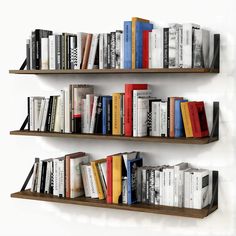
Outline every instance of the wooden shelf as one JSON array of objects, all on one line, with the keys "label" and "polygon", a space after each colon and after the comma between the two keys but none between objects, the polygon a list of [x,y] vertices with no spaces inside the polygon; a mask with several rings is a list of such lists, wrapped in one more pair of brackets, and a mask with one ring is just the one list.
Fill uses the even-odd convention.
[{"label": "wooden shelf", "polygon": [[95,69],[87,70],[89,69],[83,70],[54,70],[9,70],[10,75],[11,74],[133,74],[142,73],[146,74],[153,73],[219,73],[219,69],[201,68],[170,68],[172,69],[166,68],[162,68],[164,69]]},{"label": "wooden shelf", "polygon": [[11,136],[12,135],[31,136],[53,137],[69,138],[90,139],[111,140],[117,140],[132,141],[151,142],[166,143],[187,144],[207,144],[211,142],[217,141],[218,139],[217,137],[213,137],[211,140],[210,137],[198,138],[178,138],[158,137],[135,137],[115,136],[109,135],[89,134],[77,134],[67,133],[47,132],[33,131],[29,131],[23,130],[25,131],[21,131],[15,130],[17,131],[10,131]]},{"label": "wooden shelf", "polygon": [[[181,208],[164,206],[158,206],[143,204],[134,204],[130,206],[125,204],[107,204],[105,200],[101,200],[82,197],[77,198],[73,199],[67,198],[61,198],[48,194],[32,193],[29,189],[24,191],[18,192],[11,194],[11,197],[14,198],[26,199],[33,200],[50,202],[79,205],[85,206],[96,207],[107,208],[132,211],[150,213],[161,214],[177,216],[189,217],[198,218],[202,218],[206,217],[209,213],[208,212],[208,207],[200,210],[196,209]],[[210,212],[212,212],[216,210],[218,206],[214,206]]]}]

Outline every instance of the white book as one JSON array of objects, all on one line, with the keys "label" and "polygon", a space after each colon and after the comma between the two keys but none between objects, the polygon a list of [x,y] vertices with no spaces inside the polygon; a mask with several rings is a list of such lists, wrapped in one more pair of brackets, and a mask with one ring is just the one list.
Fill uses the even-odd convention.
[{"label": "white book", "polygon": [[116,36],[115,41],[115,49],[116,57],[115,55],[116,60],[115,61],[116,69],[120,69],[120,59],[121,43],[121,35],[122,31],[116,31],[115,36],[116,34],[115,38]]},{"label": "white book", "polygon": [[61,97],[59,96],[58,95],[56,108],[55,121],[54,130],[52,131],[57,132],[61,132],[61,110],[60,112],[61,108]]},{"label": "white book", "polygon": [[160,171],[160,205],[165,205],[165,197],[164,199],[165,195],[165,189],[164,185],[165,187],[164,180],[164,171],[162,168]]},{"label": "white book", "polygon": [[52,161],[47,161],[46,177],[45,180],[45,191],[43,191],[47,194],[49,194],[50,188],[51,179],[52,173]]},{"label": "white book", "polygon": [[191,187],[190,183],[191,185],[190,177],[191,177],[190,173],[191,169],[184,172],[184,206],[185,208],[189,208],[190,206],[190,185]]},{"label": "white book", "polygon": [[124,33],[121,33],[120,38],[121,42],[120,40],[120,69],[124,69]]},{"label": "white book", "polygon": [[55,70],[56,68],[56,48],[55,50],[56,44],[55,46],[56,42],[56,35],[49,35],[49,69],[51,70]]},{"label": "white book", "polygon": [[47,38],[41,38],[41,70],[48,70],[49,68],[49,39]]},{"label": "white book", "polygon": [[[33,61],[32,54],[32,39],[30,36],[30,70],[34,69],[32,67],[32,59]],[[31,34],[32,36],[32,31]]]},{"label": "white book", "polygon": [[158,166],[155,170],[155,175],[154,179],[155,179],[154,183],[155,197],[154,204],[156,205],[160,205],[160,169]]},{"label": "white book", "polygon": [[174,24],[170,24],[169,31],[169,68],[178,68],[179,66],[179,29],[181,26],[182,25],[178,24],[172,23]]},{"label": "white book", "polygon": [[75,66],[75,69],[81,69],[81,66],[84,52],[86,39],[87,35],[87,33],[80,32],[78,33],[77,34],[77,62]]},{"label": "white book", "polygon": [[104,34],[103,35],[103,59],[104,57],[103,62],[103,68],[105,68],[106,70],[107,66],[107,59],[108,55],[107,40],[107,33],[106,33]]},{"label": "white book", "polygon": [[69,103],[70,105],[69,98],[69,90],[67,89],[65,89],[65,131],[63,132],[68,133],[70,133],[70,107]]},{"label": "white book", "polygon": [[36,163],[35,161],[34,166],[32,177],[33,175],[31,186],[31,192],[34,192],[35,190],[36,184],[36,180],[37,176],[38,168],[39,163],[37,161]]},{"label": "white book", "polygon": [[93,69],[95,59],[96,51],[97,51],[98,39],[99,34],[93,34],[92,39],[90,50],[89,56],[87,69]]},{"label": "white book", "polygon": [[149,51],[151,54],[151,68],[158,68],[158,59],[159,61],[158,54],[158,29],[154,29],[156,30],[152,30],[151,35],[151,51]]},{"label": "white book", "polygon": [[34,115],[34,99],[33,97],[29,97],[29,116],[30,120],[29,118],[30,122],[30,131],[34,131],[35,124],[34,120],[35,122]]},{"label": "white book", "polygon": [[37,131],[40,131],[43,119],[44,111],[46,100],[44,97],[41,102],[39,114],[39,116],[36,128]]},{"label": "white book", "polygon": [[192,68],[193,63],[192,62],[192,53],[193,37],[193,33],[194,29],[200,29],[200,26],[196,24],[190,23],[185,23],[187,24],[183,24],[183,68]]},{"label": "white book", "polygon": [[167,135],[167,102],[165,101],[161,101],[160,104],[160,134],[162,137],[166,137]]},{"label": "white book", "polygon": [[126,170],[127,172],[127,165],[129,164],[127,164],[129,160],[133,160],[137,158],[139,153],[134,151],[132,152],[127,152],[122,154],[123,159]]},{"label": "white book", "polygon": [[80,167],[81,164],[87,164],[88,162],[88,156],[85,156],[77,158],[72,159],[71,157],[70,162],[70,194],[71,198],[75,198],[83,195],[84,193],[82,178]]},{"label": "white book", "polygon": [[149,51],[148,56],[149,54],[148,63],[148,68],[152,68],[152,32],[149,32],[148,34],[149,38],[148,36],[149,44],[149,48],[148,49]]},{"label": "white book", "polygon": [[183,66],[183,26],[181,25],[178,29],[178,52],[179,52],[178,56],[179,66],[181,69]]},{"label": "white book", "polygon": [[41,181],[42,167],[42,163],[44,162],[40,161],[39,162],[38,168],[37,179],[37,192],[40,193]]},{"label": "white book", "polygon": [[209,203],[207,204],[211,204],[212,199],[213,195],[212,197],[213,193],[213,171],[211,170],[209,170],[209,189],[208,193],[209,197],[208,196]]},{"label": "white book", "polygon": [[94,96],[94,98],[92,112],[90,126],[89,133],[92,134],[94,133],[95,120],[96,112],[98,97],[99,96]]},{"label": "white book", "polygon": [[152,102],[152,130],[151,136],[160,136],[160,103],[162,102],[158,101],[154,101],[156,102]]},{"label": "white book", "polygon": [[182,162],[174,166],[174,206],[177,207],[183,207],[183,200],[184,182],[184,170],[187,170],[189,168],[187,163]]},{"label": "white book", "polygon": [[103,40],[104,42],[104,34],[100,34],[99,37],[99,69],[103,69],[104,61],[103,44],[104,44]]},{"label": "white book", "polygon": [[209,171],[204,169],[198,169],[200,170],[195,170],[193,173],[193,204],[192,208],[197,209],[201,209],[205,207],[209,204]]},{"label": "white book", "polygon": [[138,137],[142,137],[147,136],[147,116],[149,108],[149,99],[147,98],[140,98],[139,96],[138,100],[138,104],[137,111],[138,109],[137,130],[137,135]]},{"label": "white book", "polygon": [[85,165],[81,165],[81,171],[83,183],[85,193],[85,197],[91,197],[91,190],[89,186],[87,172],[87,166]]},{"label": "white book", "polygon": [[44,109],[43,114],[42,123],[41,121],[40,131],[45,131],[46,120],[47,118],[47,114],[49,102],[49,98],[46,98],[45,101]]},{"label": "white book", "polygon": [[[157,41],[157,50],[156,48],[157,56],[157,61],[153,63],[157,66],[153,68],[161,68],[165,67],[163,65],[164,49],[164,29],[162,28],[158,28],[157,30],[156,28],[156,33],[157,33],[156,37]],[[155,45],[156,41],[154,44]]]},{"label": "white book", "polygon": [[105,182],[107,186],[107,166],[106,162],[101,162],[100,164],[103,176],[104,176]]},{"label": "white book", "polygon": [[59,162],[58,158],[54,158],[56,159],[53,159],[53,195],[58,196],[59,196]]},{"label": "white book", "polygon": [[174,206],[174,167],[167,167],[165,170],[166,176],[167,174],[166,184],[166,188],[167,192],[166,197],[166,205],[169,206]]},{"label": "white book", "polygon": [[95,182],[95,178],[93,173],[91,165],[89,165],[88,167],[87,165],[88,177],[90,183],[91,189],[91,198],[98,198],[98,194],[97,187]]},{"label": "white book", "polygon": [[90,128],[91,118],[93,105],[94,95],[92,94],[86,94],[85,104],[84,121],[84,133],[88,133],[90,132]]},{"label": "white book", "polygon": [[128,182],[127,177],[122,177],[122,202],[123,204],[127,204],[128,202]]},{"label": "white book", "polygon": [[34,97],[33,101],[34,105],[34,112],[33,110],[34,114],[34,130],[37,131],[37,129],[39,126],[39,117],[41,106],[41,105],[43,98],[41,97]]},{"label": "white book", "polygon": [[63,157],[59,159],[58,168],[59,166],[58,170],[59,178],[59,196],[61,197],[65,197],[65,180],[64,175],[65,177],[64,168],[64,157]]},{"label": "white book", "polygon": [[138,136],[138,97],[151,97],[151,90],[133,90],[133,136],[136,137]]},{"label": "white book", "polygon": [[65,90],[61,90],[60,93],[60,102],[59,100],[60,104],[59,102],[60,106],[60,132],[63,132],[64,134],[65,130]]}]

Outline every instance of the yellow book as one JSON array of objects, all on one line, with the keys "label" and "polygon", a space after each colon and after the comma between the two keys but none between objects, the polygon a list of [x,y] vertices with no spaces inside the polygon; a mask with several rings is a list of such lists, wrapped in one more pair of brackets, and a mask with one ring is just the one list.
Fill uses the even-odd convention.
[{"label": "yellow book", "polygon": [[183,121],[185,132],[186,137],[193,137],[192,127],[189,113],[188,102],[183,102],[179,103],[181,104],[181,109]]},{"label": "yellow book", "polygon": [[121,124],[121,111],[122,99],[123,94],[121,93],[113,93],[112,96],[112,134],[115,135],[120,135],[122,134],[121,129],[121,125],[123,126],[123,124]]},{"label": "yellow book", "polygon": [[122,156],[120,155],[114,155],[112,158],[112,202],[116,204],[118,204],[122,199]]},{"label": "yellow book", "polygon": [[91,165],[95,180],[95,181],[97,188],[98,193],[98,197],[100,200],[104,199],[104,195],[101,182],[100,177],[98,170],[97,163],[106,162],[106,159],[99,159],[101,160],[91,161]]},{"label": "yellow book", "polygon": [[136,17],[132,17],[132,69],[135,69],[136,65],[135,67],[136,63],[136,22],[138,21],[145,22],[149,22],[149,20],[144,19]]}]

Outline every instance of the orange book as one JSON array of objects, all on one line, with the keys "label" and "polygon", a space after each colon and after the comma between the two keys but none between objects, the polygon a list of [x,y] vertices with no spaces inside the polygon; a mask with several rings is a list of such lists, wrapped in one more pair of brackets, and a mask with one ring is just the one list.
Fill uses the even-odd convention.
[{"label": "orange book", "polygon": [[145,22],[149,22],[149,20],[136,17],[132,17],[132,69],[135,69],[136,59],[136,22],[138,21]]},{"label": "orange book", "polygon": [[181,102],[181,109],[183,121],[185,132],[186,137],[193,137],[193,132],[191,122],[189,111],[188,104],[188,102]]},{"label": "orange book", "polygon": [[93,35],[91,34],[87,34],[85,45],[84,53],[83,58],[82,65],[82,69],[87,69],[88,62],[90,51],[91,44],[92,38]]},{"label": "orange book", "polygon": [[115,135],[122,135],[122,128],[123,124],[121,114],[122,99],[123,93],[113,93],[112,96],[112,134]]},{"label": "orange book", "polygon": [[122,156],[120,155],[114,155],[112,158],[112,203],[118,204],[119,203],[122,201]]}]

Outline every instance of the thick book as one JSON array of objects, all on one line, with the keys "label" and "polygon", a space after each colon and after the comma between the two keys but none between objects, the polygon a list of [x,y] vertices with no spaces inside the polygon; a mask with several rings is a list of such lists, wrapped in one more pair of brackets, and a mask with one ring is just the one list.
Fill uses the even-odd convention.
[{"label": "thick book", "polygon": [[102,134],[111,134],[112,132],[111,126],[112,114],[112,96],[102,96]]},{"label": "thick book", "polygon": [[153,28],[153,24],[146,22],[137,21],[136,24],[136,32],[135,53],[135,68],[143,68],[143,35],[143,31],[146,30],[152,30]]},{"label": "thick book", "polygon": [[127,174],[128,196],[128,205],[130,205],[136,202],[137,202],[137,168],[142,166],[143,164],[143,159],[141,158],[135,158],[137,159],[129,160],[127,162]]},{"label": "thick book", "polygon": [[143,55],[142,56],[142,68],[149,68],[149,53],[152,53],[150,52],[149,51],[149,32],[151,32],[151,30],[143,30],[143,41],[142,48],[143,46],[142,51]]},{"label": "thick book", "polygon": [[122,129],[123,123],[121,121],[121,112],[122,98],[123,94],[121,93],[113,93],[112,96],[112,134],[115,135],[122,135]]},{"label": "thick book", "polygon": [[40,61],[41,66],[41,70],[48,70],[49,68],[49,42],[48,38],[41,38],[41,63]]},{"label": "thick book", "polygon": [[125,84],[125,88],[124,105],[124,122],[125,136],[132,136],[133,134],[133,90],[144,90],[148,88],[148,85],[146,84]]},{"label": "thick book", "polygon": [[119,30],[117,30],[116,33],[116,39],[115,41],[116,45],[115,49],[116,59],[116,69],[120,69],[121,67],[121,47],[122,35],[123,31]]},{"label": "thick book", "polygon": [[188,105],[190,117],[192,128],[193,133],[193,137],[199,138],[202,137],[209,136],[209,133],[207,121],[205,110],[204,102],[202,101],[198,102],[189,102]]},{"label": "thick book", "polygon": [[131,36],[132,40],[132,69],[135,69],[136,63],[136,23],[139,22],[147,22],[148,24],[149,20],[144,19],[136,17],[132,17],[132,38]]},{"label": "thick book", "polygon": [[92,38],[94,36],[91,34],[87,34],[85,45],[84,54],[83,53],[82,68],[80,69],[87,69],[88,62],[89,58],[90,51]]},{"label": "thick book", "polygon": [[122,202],[122,156],[120,155],[113,155],[112,160],[112,202],[113,204],[117,204]]},{"label": "thick book", "polygon": [[188,105],[188,102],[181,102],[181,110],[183,121],[185,133],[185,136],[188,138],[193,137],[193,133],[192,128],[190,116]]},{"label": "thick book", "polygon": [[188,102],[188,100],[175,100],[175,137],[181,137],[185,136],[184,128],[183,123],[181,108],[181,103],[184,102]]},{"label": "thick book", "polygon": [[124,24],[124,68],[127,69],[131,69],[132,67],[132,22],[130,21],[125,21]]}]

